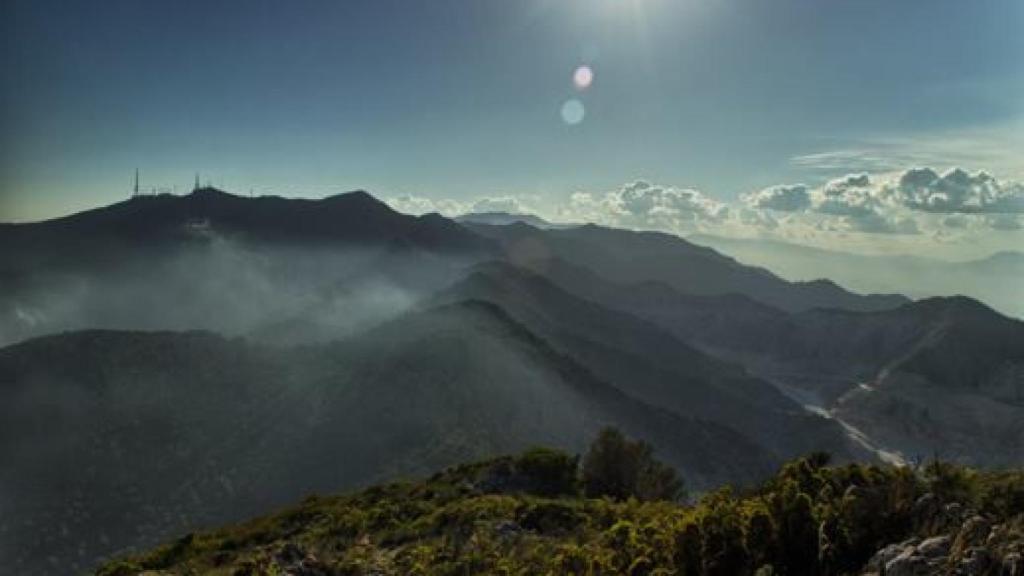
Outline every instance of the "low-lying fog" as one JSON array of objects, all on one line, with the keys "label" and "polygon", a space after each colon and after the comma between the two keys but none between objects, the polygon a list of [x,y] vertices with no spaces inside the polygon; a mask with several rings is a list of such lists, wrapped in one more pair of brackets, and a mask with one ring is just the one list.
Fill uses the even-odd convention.
[{"label": "low-lying fog", "polygon": [[214,237],[210,242],[189,247],[172,255],[132,259],[101,270],[48,272],[24,278],[14,289],[0,289],[0,346],[51,333],[90,328],[156,330],[208,330],[231,336],[247,336],[258,340],[283,344],[299,344],[341,337],[405,311],[422,296],[442,286],[461,265],[456,262],[437,262],[437,257],[372,250],[343,250],[251,247]]}]

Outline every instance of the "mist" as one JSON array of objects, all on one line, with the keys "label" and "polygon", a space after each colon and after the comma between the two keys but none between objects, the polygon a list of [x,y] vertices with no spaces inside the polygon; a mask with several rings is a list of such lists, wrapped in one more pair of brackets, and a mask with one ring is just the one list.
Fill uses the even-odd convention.
[{"label": "mist", "polygon": [[207,242],[145,258],[128,258],[117,267],[64,269],[27,275],[15,287],[0,291],[0,346],[47,334],[91,328],[126,330],[208,330],[228,336],[242,336],[283,345],[305,344],[345,337],[411,309],[415,302],[448,281],[464,264],[432,257],[429,261],[421,255],[352,248],[339,249],[251,246],[214,235]]}]

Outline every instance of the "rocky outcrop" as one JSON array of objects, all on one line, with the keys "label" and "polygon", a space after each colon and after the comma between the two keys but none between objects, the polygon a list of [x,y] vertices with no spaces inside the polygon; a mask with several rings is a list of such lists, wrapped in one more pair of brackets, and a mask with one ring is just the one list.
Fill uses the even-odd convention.
[{"label": "rocky outcrop", "polygon": [[969,515],[960,522],[955,521],[963,516],[961,506],[953,504],[941,507],[926,495],[915,506],[919,511],[928,513],[922,519],[925,526],[947,526],[946,532],[925,538],[914,538],[880,548],[864,567],[863,576],[1024,576],[1024,515],[1003,524],[994,524],[992,519],[978,514]]}]

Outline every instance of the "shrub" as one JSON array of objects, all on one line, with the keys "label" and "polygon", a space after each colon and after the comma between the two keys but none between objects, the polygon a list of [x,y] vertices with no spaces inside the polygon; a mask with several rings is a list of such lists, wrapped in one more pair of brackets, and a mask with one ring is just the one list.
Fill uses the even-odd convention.
[{"label": "shrub", "polygon": [[617,500],[623,500],[632,497],[646,501],[679,499],[683,494],[683,484],[672,468],[655,459],[650,445],[646,442],[629,440],[616,428],[604,428],[592,444],[583,460],[582,479],[585,494],[590,497],[607,496]]},{"label": "shrub", "polygon": [[518,472],[523,475],[530,486],[530,491],[543,496],[553,496],[575,494],[577,490],[577,471],[579,463],[578,458],[557,450],[546,448],[534,448],[524,453],[516,459],[515,466]]},{"label": "shrub", "polygon": [[963,503],[970,502],[973,496],[973,488],[972,475],[969,469],[946,462],[941,461],[936,458],[925,466],[923,473],[929,490],[943,502],[959,502]]}]

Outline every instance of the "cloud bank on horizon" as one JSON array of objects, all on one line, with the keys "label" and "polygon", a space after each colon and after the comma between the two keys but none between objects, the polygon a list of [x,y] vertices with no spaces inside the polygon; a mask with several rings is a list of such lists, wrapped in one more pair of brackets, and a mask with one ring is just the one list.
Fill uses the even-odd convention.
[{"label": "cloud bank on horizon", "polygon": [[557,222],[592,223],[643,230],[657,230],[684,235],[697,232],[730,236],[775,238],[828,247],[870,251],[872,246],[881,246],[888,252],[935,252],[936,241],[947,248],[948,256],[969,255],[1019,248],[1024,228],[1024,183],[996,177],[986,172],[955,167],[942,171],[925,167],[878,174],[864,172],[840,176],[816,186],[799,183],[775,185],[743,194],[734,202],[719,200],[697,189],[664,185],[637,179],[609,192],[576,191],[560,202],[543,202],[539,196],[515,195],[477,198],[465,201],[402,195],[386,199],[398,211],[420,214],[433,211],[449,216],[478,212],[533,213]]}]

